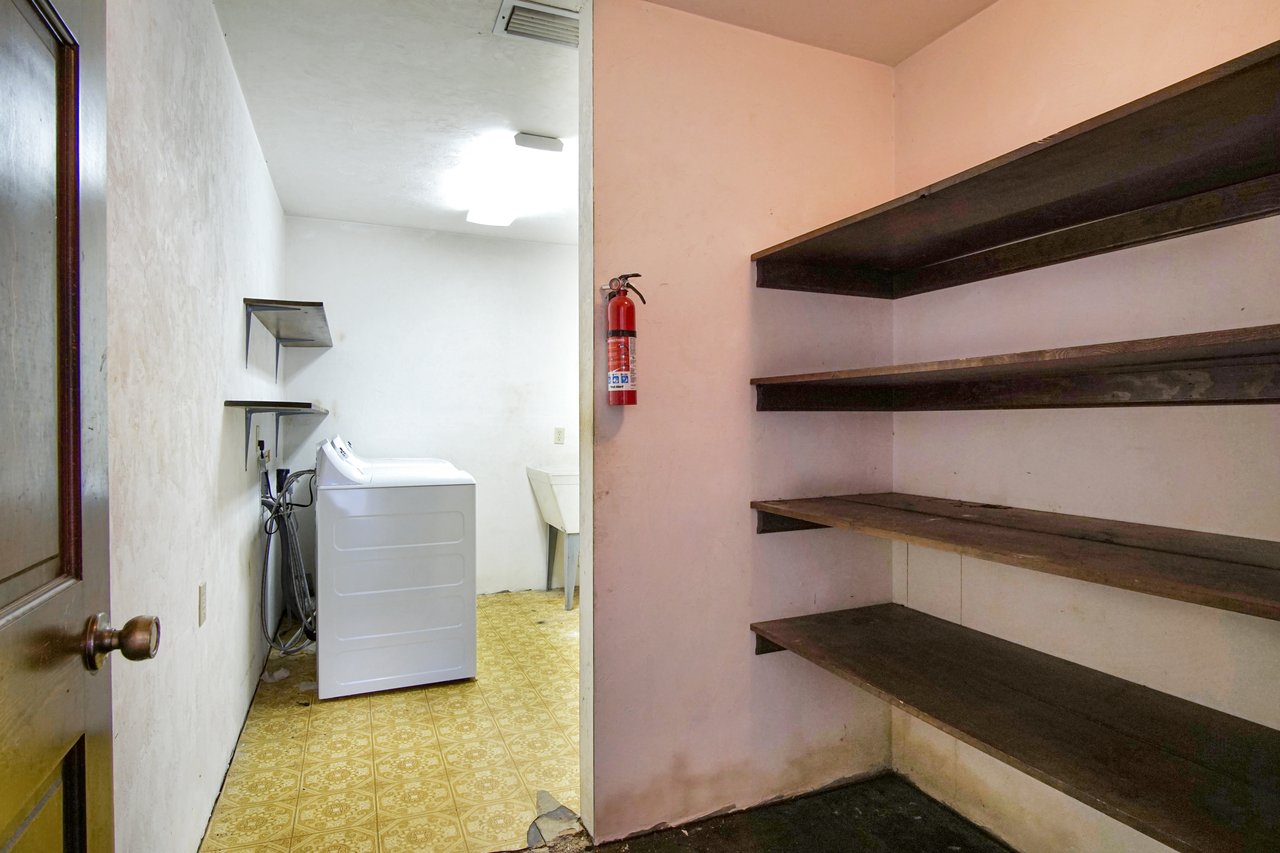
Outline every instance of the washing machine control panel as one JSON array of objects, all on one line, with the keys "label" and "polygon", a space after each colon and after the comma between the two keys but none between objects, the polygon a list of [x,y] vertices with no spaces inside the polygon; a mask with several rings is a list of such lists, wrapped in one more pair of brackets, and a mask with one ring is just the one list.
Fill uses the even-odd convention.
[{"label": "washing machine control panel", "polygon": [[370,475],[359,466],[345,447],[336,446],[333,442],[326,442],[320,446],[317,461],[317,485],[328,486],[367,484],[371,479]]}]

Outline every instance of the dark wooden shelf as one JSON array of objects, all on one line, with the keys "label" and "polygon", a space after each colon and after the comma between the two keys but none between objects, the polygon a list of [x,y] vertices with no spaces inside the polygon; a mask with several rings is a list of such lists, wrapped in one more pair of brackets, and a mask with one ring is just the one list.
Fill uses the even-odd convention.
[{"label": "dark wooden shelf", "polygon": [[272,414],[274,418],[274,427],[275,447],[279,449],[279,432],[280,418],[287,416],[328,416],[328,410],[311,402],[277,401],[228,400],[223,403],[226,408],[236,408],[244,410],[245,452],[245,463],[246,471],[251,443],[252,417],[257,414]]},{"label": "dark wooden shelf", "polygon": [[1280,324],[1237,329],[964,359],[752,379],[760,411],[898,411],[1272,403],[1280,402]]},{"label": "dark wooden shelf", "polygon": [[888,298],[908,296],[1277,214],[1280,206],[1280,41],[948,179],[753,255],[758,287]]},{"label": "dark wooden shelf", "polygon": [[883,493],[751,502],[758,513],[758,533],[826,527],[834,527],[971,556],[1028,569],[1280,621],[1280,542],[1269,541],[905,494]]},{"label": "dark wooden shelf", "polygon": [[1273,851],[1280,834],[1280,732],[897,605],[889,604],[753,624],[758,654],[787,649],[982,751],[1169,846],[1182,851]]},{"label": "dark wooden shelf", "polygon": [[271,413],[287,415],[294,415],[298,414],[327,415],[329,410],[310,402],[228,400],[223,405],[228,408],[239,408],[252,411],[254,413]]},{"label": "dark wooden shelf", "polygon": [[317,302],[268,299],[245,298],[245,350],[246,368],[248,363],[252,321],[255,316],[276,340],[276,375],[279,367],[279,352],[282,347],[332,348],[332,340],[323,303]]}]

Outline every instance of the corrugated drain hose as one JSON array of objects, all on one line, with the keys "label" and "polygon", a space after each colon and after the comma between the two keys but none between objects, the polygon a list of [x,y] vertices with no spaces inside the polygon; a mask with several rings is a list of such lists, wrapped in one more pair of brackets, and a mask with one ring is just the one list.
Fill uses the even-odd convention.
[{"label": "corrugated drain hose", "polygon": [[[316,634],[316,604],[303,562],[294,513],[294,508],[310,506],[314,501],[314,468],[291,473],[276,495],[271,494],[269,481],[264,474],[261,498],[261,504],[267,514],[264,523],[264,531],[267,535],[263,553],[260,598],[261,629],[270,646],[285,655],[297,654],[314,642]],[[288,638],[280,638],[280,627],[275,632],[270,629],[267,602],[269,585],[271,541],[278,537],[281,543],[282,577],[282,591],[291,592],[298,611],[299,623]],[[295,483],[308,475],[312,478],[309,484],[310,500],[303,505],[291,501],[289,496]],[[290,586],[288,590],[283,589],[284,582]]]}]

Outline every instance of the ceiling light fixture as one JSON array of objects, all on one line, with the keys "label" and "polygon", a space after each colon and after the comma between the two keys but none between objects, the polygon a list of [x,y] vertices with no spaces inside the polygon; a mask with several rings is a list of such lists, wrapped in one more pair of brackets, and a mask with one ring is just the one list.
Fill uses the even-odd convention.
[{"label": "ceiling light fixture", "polygon": [[524,132],[517,132],[514,138],[516,146],[553,152],[563,152],[564,145],[563,141],[557,138]]},{"label": "ceiling light fixture", "polygon": [[515,212],[508,207],[494,206],[482,206],[467,210],[466,221],[473,224],[502,227],[510,226],[516,217]]},{"label": "ceiling light fixture", "polygon": [[577,203],[577,161],[576,140],[563,141],[557,138],[538,134],[493,131],[475,139],[464,151],[457,166],[446,174],[444,188],[452,207],[467,211],[466,220],[473,224],[501,227],[508,226],[517,218],[574,210]]}]

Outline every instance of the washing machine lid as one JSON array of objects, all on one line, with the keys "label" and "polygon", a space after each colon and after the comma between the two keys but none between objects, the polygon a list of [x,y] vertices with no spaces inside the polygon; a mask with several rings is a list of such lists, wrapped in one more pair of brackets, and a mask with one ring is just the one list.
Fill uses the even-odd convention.
[{"label": "washing machine lid", "polygon": [[371,488],[437,485],[475,485],[475,478],[446,461],[433,459],[409,459],[397,464],[390,464],[393,460],[380,460],[380,464],[365,464],[347,448],[330,441],[322,444],[317,455],[316,480],[318,488]]},{"label": "washing machine lid", "polygon": [[357,453],[350,442],[345,440],[338,434],[329,440],[335,449],[344,452],[347,459],[366,471],[375,468],[410,466],[420,464],[430,466],[440,463],[448,464],[446,460],[430,457],[366,457]]}]

